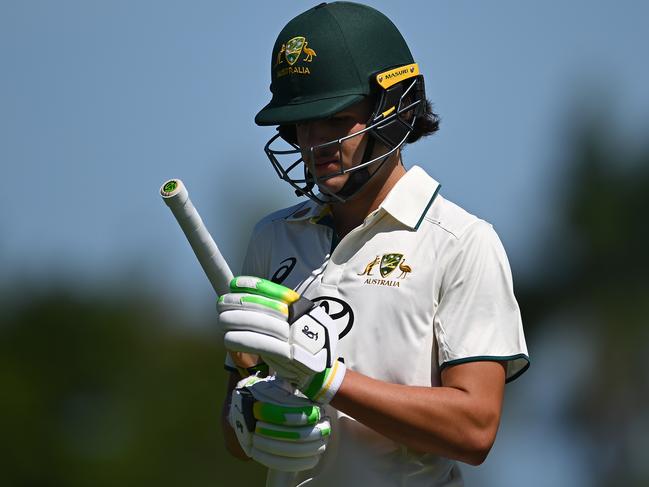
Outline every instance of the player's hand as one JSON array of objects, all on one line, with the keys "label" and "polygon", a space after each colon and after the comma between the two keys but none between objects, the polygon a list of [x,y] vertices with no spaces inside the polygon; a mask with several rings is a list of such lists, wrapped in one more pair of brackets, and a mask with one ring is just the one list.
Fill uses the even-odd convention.
[{"label": "player's hand", "polygon": [[226,348],[233,351],[257,354],[280,376],[299,388],[301,392],[313,401],[323,404],[330,402],[343,381],[346,369],[336,353],[338,338],[338,328],[322,307],[315,306],[312,302],[290,289],[267,280],[254,277],[243,276],[233,279],[230,285],[231,293],[221,296],[218,301],[219,321],[222,329]]},{"label": "player's hand", "polygon": [[261,378],[256,376],[251,376],[239,382],[233,393],[228,419],[244,452],[259,463],[276,470],[296,472],[314,468],[325,449],[330,433],[330,423],[323,415],[322,408],[309,400],[295,395],[288,384],[274,377]]}]

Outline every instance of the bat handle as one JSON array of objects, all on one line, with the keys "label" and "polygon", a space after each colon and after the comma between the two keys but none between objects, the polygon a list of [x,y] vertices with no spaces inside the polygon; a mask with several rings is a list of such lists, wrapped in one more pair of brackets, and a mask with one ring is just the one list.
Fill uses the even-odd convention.
[{"label": "bat handle", "polygon": [[294,472],[289,472],[281,471],[269,468],[266,481],[266,487],[294,487],[295,483],[296,473]]}]

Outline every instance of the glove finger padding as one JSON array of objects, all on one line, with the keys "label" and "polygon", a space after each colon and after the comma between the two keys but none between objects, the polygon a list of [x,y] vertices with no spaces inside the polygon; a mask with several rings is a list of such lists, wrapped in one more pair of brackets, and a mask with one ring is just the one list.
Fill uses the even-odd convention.
[{"label": "glove finger padding", "polygon": [[297,426],[312,425],[318,423],[322,417],[322,411],[319,407],[309,402],[309,405],[285,405],[260,401],[255,402],[253,406],[253,416],[260,422],[271,423],[276,425],[293,426]]},{"label": "glove finger padding", "polygon": [[234,311],[238,310],[255,311],[268,316],[272,316],[284,321],[288,319],[288,305],[281,301],[263,296],[247,293],[234,292],[222,295],[217,302],[217,310],[221,313],[225,311]]},{"label": "glove finger padding", "polygon": [[281,427],[283,426],[258,421],[256,426],[255,433],[253,440],[253,446],[261,450],[278,455],[294,457],[303,457],[320,454],[324,451],[331,429],[329,420],[325,418],[321,420],[316,424],[306,426],[294,427]]},{"label": "glove finger padding", "polygon": [[259,449],[255,449],[250,457],[259,463],[271,469],[289,472],[298,472],[311,469],[315,467],[320,459],[319,455],[307,457],[293,457],[273,455]]},{"label": "glove finger padding", "polygon": [[285,360],[290,358],[290,348],[288,344],[290,326],[287,320],[288,314],[288,306],[284,303],[267,297],[241,293],[230,293],[220,297],[217,306],[219,313],[219,323],[221,330],[224,334],[223,338],[226,349],[239,352],[245,352],[259,355],[262,349],[266,355],[278,357]]},{"label": "glove finger padding", "polygon": [[[283,341],[287,341],[289,337],[289,324],[287,320],[288,315],[281,314],[277,309],[261,305],[257,302],[250,302],[245,300],[251,295],[232,293],[220,296],[217,306],[219,313],[219,324],[223,332],[240,331],[249,331],[262,334]],[[274,300],[265,300],[274,304]]]},{"label": "glove finger padding", "polygon": [[274,377],[261,378],[253,376],[240,381],[233,393],[229,416],[229,421],[234,429],[242,449],[250,457],[270,468],[286,471],[298,471],[311,468],[317,464],[320,455],[324,452],[331,429],[328,419],[323,417],[323,412],[320,406],[303,397],[296,395],[287,383]]},{"label": "glove finger padding", "polygon": [[[294,458],[302,458],[310,456],[317,456],[325,452],[328,439],[327,437],[323,437],[311,442],[299,442],[293,443],[286,441],[279,441],[259,435],[255,435],[253,442],[253,448],[271,454]],[[328,421],[322,425],[328,426]]]},{"label": "glove finger padding", "polygon": [[326,418],[316,424],[308,426],[290,428],[258,421],[253,437],[250,457],[270,468],[285,471],[300,471],[312,468],[318,463],[320,455],[325,451],[330,431],[330,423]]}]

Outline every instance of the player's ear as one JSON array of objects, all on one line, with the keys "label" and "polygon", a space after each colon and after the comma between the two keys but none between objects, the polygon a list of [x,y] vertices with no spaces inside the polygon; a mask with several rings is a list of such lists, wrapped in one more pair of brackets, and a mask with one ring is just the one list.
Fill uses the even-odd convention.
[{"label": "player's ear", "polygon": [[296,129],[295,125],[281,125],[276,128],[282,138],[286,141],[292,144],[297,145],[297,138]]}]

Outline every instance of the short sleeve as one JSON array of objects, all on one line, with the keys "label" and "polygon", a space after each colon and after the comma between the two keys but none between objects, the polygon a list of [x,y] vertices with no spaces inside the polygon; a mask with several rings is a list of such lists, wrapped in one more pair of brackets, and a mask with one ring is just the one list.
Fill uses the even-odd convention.
[{"label": "short sleeve", "polygon": [[435,315],[434,324],[438,347],[438,357],[440,369],[452,365],[475,361],[502,361],[507,363],[506,381],[512,381],[520,375],[530,366],[519,307],[514,295],[510,266],[503,246],[492,226],[479,219],[470,225],[464,233],[455,241],[443,275],[439,298],[439,305]]}]

